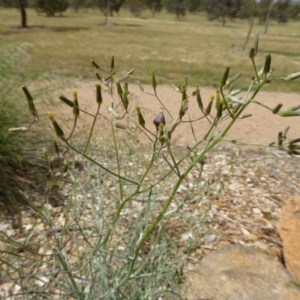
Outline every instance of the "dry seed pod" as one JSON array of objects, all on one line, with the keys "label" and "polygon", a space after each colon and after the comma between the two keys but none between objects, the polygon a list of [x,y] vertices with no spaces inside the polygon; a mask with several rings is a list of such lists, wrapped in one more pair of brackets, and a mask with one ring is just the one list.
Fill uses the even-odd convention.
[{"label": "dry seed pod", "polygon": [[110,107],[108,107],[108,109],[116,119],[120,119],[121,117],[115,110]]},{"label": "dry seed pod", "polygon": [[203,103],[201,98],[199,86],[197,86],[196,89],[196,97],[198,105],[198,106],[202,111],[203,107]]}]

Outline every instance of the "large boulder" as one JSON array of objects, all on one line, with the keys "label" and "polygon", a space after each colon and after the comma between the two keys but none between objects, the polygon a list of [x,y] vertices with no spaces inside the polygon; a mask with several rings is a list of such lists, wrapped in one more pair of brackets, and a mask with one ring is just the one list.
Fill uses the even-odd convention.
[{"label": "large boulder", "polygon": [[205,256],[199,264],[194,267],[194,269],[186,274],[186,278],[182,286],[181,293],[186,296],[188,300],[212,299],[217,300],[221,300],[225,299],[230,300],[296,300],[300,300],[300,289],[291,282],[291,278],[288,272],[284,268],[281,263],[262,251],[254,248],[237,245],[229,245],[220,249]]},{"label": "large boulder", "polygon": [[282,208],[281,212],[279,233],[282,240],[283,251],[284,259],[286,267],[298,282],[300,283],[300,196],[292,196],[286,203]]}]

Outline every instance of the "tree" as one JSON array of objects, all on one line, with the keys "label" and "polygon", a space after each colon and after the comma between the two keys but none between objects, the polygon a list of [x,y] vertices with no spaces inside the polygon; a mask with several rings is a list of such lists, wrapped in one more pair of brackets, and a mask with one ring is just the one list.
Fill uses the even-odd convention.
[{"label": "tree", "polygon": [[180,20],[181,17],[185,15],[187,7],[188,1],[186,0],[165,0],[165,7],[167,11],[171,13],[175,13],[178,20]]},{"label": "tree", "polygon": [[69,4],[68,1],[69,0],[35,0],[33,4],[33,7],[35,7],[39,13],[44,13],[48,16],[55,16],[56,13],[60,13],[61,14],[67,9]]},{"label": "tree", "polygon": [[143,0],[127,0],[126,3],[128,8],[132,14],[136,17],[140,16],[140,15],[142,11],[145,7],[145,1]]},{"label": "tree", "polygon": [[206,4],[206,10],[208,15],[208,19],[211,20],[217,19],[221,19],[222,23],[222,26],[225,26],[227,17],[228,18],[232,19],[238,16],[237,15],[237,14],[241,8],[242,4],[242,0],[208,0]]},{"label": "tree", "polygon": [[152,12],[152,16],[154,17],[156,13],[161,11],[163,7],[163,5],[162,0],[144,0],[145,2],[146,7]]},{"label": "tree", "polygon": [[0,6],[9,7],[15,7],[19,9],[21,14],[21,26],[22,28],[26,28],[28,27],[27,22],[27,12],[26,14],[27,1],[25,0],[0,0]]}]

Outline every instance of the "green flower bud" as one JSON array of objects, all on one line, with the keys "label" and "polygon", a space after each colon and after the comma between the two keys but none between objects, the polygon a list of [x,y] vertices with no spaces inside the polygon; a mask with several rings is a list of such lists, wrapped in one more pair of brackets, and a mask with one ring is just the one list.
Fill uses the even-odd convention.
[{"label": "green flower bud", "polygon": [[128,108],[129,102],[127,95],[129,94],[128,89],[128,83],[126,83],[128,82],[124,83],[123,87],[123,91],[122,98],[123,104],[126,110]]},{"label": "green flower bud", "polygon": [[245,114],[247,115],[243,115],[239,118],[242,119],[248,118],[252,116],[252,114]]},{"label": "green flower bud", "polygon": [[273,114],[277,114],[283,105],[283,103],[282,105],[281,103],[277,105],[272,111]]},{"label": "green flower bud", "polygon": [[205,115],[209,115],[210,114],[213,102],[213,101],[215,97],[212,95],[207,107],[205,111]]},{"label": "green flower bud", "polygon": [[181,91],[180,89],[182,96],[182,100],[183,102],[186,98],[187,99],[186,89],[186,85],[184,84],[181,85]]},{"label": "green flower bud", "polygon": [[69,106],[73,108],[74,106],[74,102],[70,100],[62,95],[58,97],[60,98],[59,99]]},{"label": "green flower bud", "polygon": [[95,73],[96,76],[99,81],[101,81],[101,78],[99,74],[97,73]]},{"label": "green flower bud", "polygon": [[284,140],[282,134],[282,132],[279,132],[278,135],[278,146],[282,146],[283,140]]},{"label": "green flower bud", "polygon": [[73,103],[74,101],[73,111],[73,115],[76,117],[80,116],[79,115],[79,106],[78,102],[77,93],[75,90],[73,93],[74,98]]},{"label": "green flower bud", "polygon": [[300,112],[296,111],[295,111],[291,108],[287,108],[287,109],[280,111],[279,114],[280,116],[285,117],[300,116]]},{"label": "green flower bud", "polygon": [[157,86],[155,75],[155,72],[153,71],[151,72],[152,76],[152,87],[155,91]]},{"label": "green flower bud", "polygon": [[126,129],[128,128],[124,125],[120,123],[115,123],[115,127],[119,129]]},{"label": "green flower bud", "polygon": [[256,55],[255,50],[255,48],[251,48],[249,53],[249,57],[252,59],[254,59],[255,55]]},{"label": "green flower bud", "polygon": [[111,71],[115,70],[114,69],[114,56],[112,56],[111,59]]},{"label": "green flower bud", "polygon": [[138,122],[140,126],[145,127],[145,121],[140,110],[140,106],[136,106],[136,108],[138,116]]},{"label": "green flower bud", "polygon": [[52,140],[55,150],[56,155],[59,157],[60,152],[59,149],[56,139],[52,139]]},{"label": "green flower bud", "polygon": [[294,139],[289,142],[291,144],[299,143],[300,142],[300,138],[296,138],[298,139]]},{"label": "green flower bud", "polygon": [[199,86],[196,86],[196,97],[198,105],[198,106],[202,111],[203,107],[203,103],[201,98]]},{"label": "green flower bud", "polygon": [[271,55],[270,54],[266,55],[266,57],[264,67],[263,72],[265,75],[269,73],[271,69]]},{"label": "green flower bud", "polygon": [[166,126],[162,123],[160,123],[159,126],[159,139],[162,145],[165,143],[164,132],[164,126]]},{"label": "green flower bud", "polygon": [[122,98],[122,95],[123,93],[121,85],[119,81],[116,81],[117,91],[118,95]]},{"label": "green flower bud", "polygon": [[23,85],[22,89],[25,94],[27,101],[29,111],[33,116],[37,118],[38,115],[34,104],[33,102],[33,98],[26,87],[24,86]]},{"label": "green flower bud", "polygon": [[100,69],[99,65],[93,60],[91,60],[92,65],[98,69]]},{"label": "green flower bud", "polygon": [[182,118],[186,113],[188,109],[188,99],[184,99],[181,104],[181,105],[179,113],[179,118],[182,119]]},{"label": "green flower bud", "polygon": [[101,85],[99,84],[94,85],[96,86],[96,101],[99,106],[102,104],[102,96]]},{"label": "green flower bud", "polygon": [[228,77],[230,69],[230,67],[226,67],[226,68],[222,77],[221,82],[221,87],[224,87],[226,84]]},{"label": "green flower bud", "polygon": [[47,116],[50,121],[51,121],[56,133],[57,137],[62,138],[64,137],[64,133],[60,126],[58,124],[55,120],[53,114],[48,114]]}]

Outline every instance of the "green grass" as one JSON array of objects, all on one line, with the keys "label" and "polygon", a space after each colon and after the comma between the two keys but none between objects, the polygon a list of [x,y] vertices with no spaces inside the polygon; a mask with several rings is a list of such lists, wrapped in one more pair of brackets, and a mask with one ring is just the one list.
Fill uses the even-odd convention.
[{"label": "green grass", "polygon": [[[202,86],[217,86],[219,82],[219,73],[227,66],[231,66],[231,74],[241,72],[243,76],[240,82],[242,87],[247,87],[252,75],[252,66],[247,54],[252,43],[250,38],[246,52],[240,50],[244,42],[248,28],[247,21],[238,20],[229,23],[225,28],[218,21],[210,22],[206,20],[205,15],[188,15],[181,21],[177,21],[174,15],[162,13],[152,19],[150,12],[145,11],[141,18],[134,18],[129,12],[122,10],[119,15],[109,19],[116,26],[103,26],[97,25],[105,20],[99,11],[74,13],[71,9],[62,17],[48,18],[44,16],[38,16],[35,11],[28,9],[28,20],[30,28],[25,30],[16,28],[20,22],[19,12],[15,9],[1,9],[0,14],[0,45],[14,43],[28,43],[32,46],[27,50],[32,60],[30,67],[32,72],[53,72],[62,76],[81,78],[94,78],[92,69],[86,68],[91,58],[103,65],[108,61],[111,55],[115,55],[117,63],[125,70],[136,68],[135,78],[143,82],[149,82],[150,72],[155,69],[159,83],[171,83],[180,84],[187,75],[191,84],[198,83]],[[300,70],[300,37],[297,22],[292,21],[284,25],[271,22],[268,35],[261,35],[260,42],[260,52],[264,54],[272,53],[273,66],[276,70],[274,77],[281,77]],[[272,87],[279,91],[299,91],[298,84],[292,82],[287,85],[279,83]],[[252,36],[256,33],[264,33],[264,27],[255,23]],[[258,57],[258,66],[263,65],[264,55]]]}]

